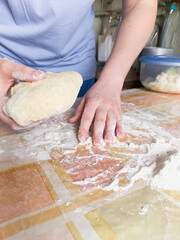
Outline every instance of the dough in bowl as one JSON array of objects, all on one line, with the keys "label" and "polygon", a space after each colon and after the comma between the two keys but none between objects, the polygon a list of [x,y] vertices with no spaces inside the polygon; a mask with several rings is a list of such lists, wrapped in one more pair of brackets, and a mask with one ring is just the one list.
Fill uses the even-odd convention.
[{"label": "dough in bowl", "polygon": [[32,82],[23,82],[18,84],[11,88],[11,97],[4,106],[3,110],[6,115],[10,117],[18,124],[22,126],[26,126],[35,121],[41,120],[53,116],[53,115],[62,113],[72,106],[75,101],[83,81],[81,76],[79,73],[72,71],[68,71],[70,72],[56,73],[47,72],[44,79],[38,81]]}]

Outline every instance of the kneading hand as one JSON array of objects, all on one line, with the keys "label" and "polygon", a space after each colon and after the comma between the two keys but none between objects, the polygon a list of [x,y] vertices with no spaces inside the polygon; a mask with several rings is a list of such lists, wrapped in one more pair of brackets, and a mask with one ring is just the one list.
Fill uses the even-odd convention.
[{"label": "kneading hand", "polygon": [[81,118],[79,130],[78,137],[80,141],[84,141],[87,139],[89,130],[93,122],[93,145],[101,145],[104,139],[107,144],[111,144],[116,133],[119,136],[123,136],[121,109],[120,92],[113,86],[108,86],[110,85],[100,83],[97,81],[94,85],[86,94],[82,99],[80,104],[76,111],[74,116],[70,120],[71,123],[78,121]]},{"label": "kneading hand", "polygon": [[[8,117],[4,114],[3,109],[4,104],[8,101],[10,88],[18,82],[18,80],[28,81],[30,82],[42,79],[45,76],[43,72],[38,70],[35,70],[25,66],[6,59],[0,59],[0,119],[4,122],[9,125],[14,129],[18,130],[23,128],[15,123],[12,119]],[[34,126],[38,123],[33,123]]]}]

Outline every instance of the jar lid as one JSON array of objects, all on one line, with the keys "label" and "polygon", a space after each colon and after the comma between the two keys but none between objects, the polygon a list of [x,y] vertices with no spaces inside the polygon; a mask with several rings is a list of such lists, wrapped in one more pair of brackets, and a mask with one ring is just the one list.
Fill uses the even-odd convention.
[{"label": "jar lid", "polygon": [[175,66],[180,66],[180,55],[177,55],[173,54],[171,55],[158,55],[148,56],[144,56],[140,57],[139,61],[142,62],[152,64],[160,65]]}]

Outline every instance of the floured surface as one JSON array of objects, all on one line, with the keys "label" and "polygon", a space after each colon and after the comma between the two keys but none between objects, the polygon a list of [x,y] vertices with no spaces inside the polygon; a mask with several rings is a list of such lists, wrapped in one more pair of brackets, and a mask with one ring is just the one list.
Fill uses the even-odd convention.
[{"label": "floured surface", "polygon": [[[1,171],[0,180],[1,184],[0,191],[1,201],[0,210],[3,214],[0,220],[2,233],[9,239],[35,239],[38,235],[40,239],[58,239],[61,234],[69,239],[104,239],[105,234],[110,239],[132,239],[135,231],[138,239],[178,239],[180,232],[178,219],[180,218],[179,205],[180,198],[179,187],[180,155],[179,157],[180,142],[179,138],[180,134],[180,101],[178,95],[168,95],[150,92],[142,89],[136,89],[122,92],[122,102],[124,125],[126,134],[124,139],[115,139],[113,146],[92,147],[91,136],[84,144],[77,142],[77,126],[68,123],[68,119],[73,113],[78,103],[65,114],[53,118],[39,126],[30,130],[17,133],[12,132],[2,123],[0,129],[0,162]],[[142,188],[146,185],[154,189]],[[146,237],[147,232],[151,238]],[[139,192],[133,192],[140,188]],[[7,207],[11,202],[11,208]]]},{"label": "floured surface", "polygon": [[143,188],[123,198],[114,201],[104,206],[97,210],[98,214],[103,218],[121,240],[133,239],[144,240],[144,239],[149,240],[171,240],[173,239],[178,240],[179,238],[178,234],[180,230],[180,208],[169,201],[161,194],[157,191],[153,191],[147,188]]}]

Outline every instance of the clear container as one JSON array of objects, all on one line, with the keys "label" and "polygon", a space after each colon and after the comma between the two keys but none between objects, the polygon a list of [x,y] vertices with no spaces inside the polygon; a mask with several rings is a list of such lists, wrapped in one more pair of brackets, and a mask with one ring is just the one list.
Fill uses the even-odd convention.
[{"label": "clear container", "polygon": [[151,90],[160,92],[180,94],[180,55],[154,55],[152,56],[144,56],[139,59],[141,63],[140,74],[140,80],[143,86]]}]

